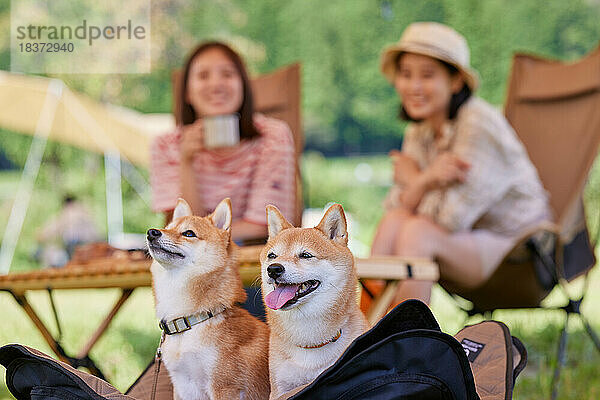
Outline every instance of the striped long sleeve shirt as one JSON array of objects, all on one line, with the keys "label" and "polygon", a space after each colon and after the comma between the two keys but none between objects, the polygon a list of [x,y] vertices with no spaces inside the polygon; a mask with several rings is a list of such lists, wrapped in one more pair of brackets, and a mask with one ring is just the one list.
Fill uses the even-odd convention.
[{"label": "striped long sleeve shirt", "polygon": [[[293,220],[295,209],[295,187],[296,159],[294,143],[290,129],[285,122],[256,114],[253,121],[260,134],[258,138],[250,140],[242,140],[237,147],[225,150],[205,150],[196,155],[192,163],[196,178],[196,188],[207,213],[212,211],[223,198],[227,197],[231,199],[234,219],[241,219],[260,224],[266,224],[265,205],[270,204],[277,206],[287,219]],[[180,145],[181,135],[179,131],[159,136],[151,145],[151,165],[150,176],[153,200],[153,209],[158,212],[172,210],[181,194],[180,181]]]}]

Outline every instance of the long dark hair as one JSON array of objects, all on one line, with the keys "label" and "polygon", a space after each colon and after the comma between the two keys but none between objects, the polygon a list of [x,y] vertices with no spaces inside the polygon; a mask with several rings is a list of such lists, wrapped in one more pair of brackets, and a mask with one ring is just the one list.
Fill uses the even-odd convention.
[{"label": "long dark hair", "polygon": [[196,119],[196,114],[192,106],[186,101],[187,85],[188,78],[191,65],[195,57],[207,50],[214,48],[220,49],[234,64],[242,80],[243,90],[243,99],[242,104],[238,112],[240,116],[240,138],[253,138],[259,136],[259,133],[254,126],[253,121],[254,106],[252,92],[248,75],[243,61],[237,53],[227,45],[221,42],[215,41],[208,41],[201,44],[191,51],[185,62],[182,76],[180,80],[179,101],[181,105],[176,111],[176,120],[185,125],[193,123]]},{"label": "long dark hair", "polygon": [[[472,92],[468,85],[464,83],[460,91],[452,94],[450,101],[448,112],[448,118],[451,120],[455,119],[461,106],[472,96]],[[406,111],[403,105],[401,103],[400,106],[398,116],[400,119],[411,122],[421,122],[422,120],[413,119]],[[452,77],[461,72],[456,67],[444,61],[438,59],[434,59],[443,65],[449,72]],[[401,53],[397,56],[395,65],[398,66],[401,56],[405,53]]]}]

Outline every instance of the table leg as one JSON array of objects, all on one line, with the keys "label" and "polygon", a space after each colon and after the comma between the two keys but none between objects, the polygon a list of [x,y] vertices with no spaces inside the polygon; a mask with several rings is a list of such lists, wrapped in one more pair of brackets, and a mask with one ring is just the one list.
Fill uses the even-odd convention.
[{"label": "table leg", "polygon": [[69,363],[69,358],[60,345],[44,324],[30,304],[24,294],[18,294],[10,292],[17,302],[29,317],[50,347],[61,361]]},{"label": "table leg", "polygon": [[93,374],[105,380],[103,373],[89,356],[90,351],[108,327],[110,323],[120,309],[130,296],[134,289],[122,289],[121,296],[103,321],[96,330],[90,339],[76,357],[71,357],[67,355],[58,341],[52,334],[39,317],[27,299],[24,293],[18,294],[10,292],[17,302],[29,317],[50,347],[60,360],[67,363],[75,368],[81,367],[85,367]]},{"label": "table leg", "polygon": [[130,296],[134,289],[123,289],[121,297],[118,300],[109,313],[99,326],[90,339],[77,356],[77,358],[83,358],[87,357],[92,348],[100,338],[105,331],[116,314]]},{"label": "table leg", "polygon": [[400,281],[395,280],[393,281],[388,281],[386,286],[382,293],[379,296],[375,298],[367,314],[367,320],[372,327],[380,319],[386,314],[387,310],[394,299],[399,282]]}]

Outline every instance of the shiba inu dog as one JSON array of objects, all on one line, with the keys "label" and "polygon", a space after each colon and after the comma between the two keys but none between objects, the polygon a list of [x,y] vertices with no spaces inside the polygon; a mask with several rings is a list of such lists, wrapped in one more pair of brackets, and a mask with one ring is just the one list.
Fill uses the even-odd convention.
[{"label": "shiba inu dog", "polygon": [[357,291],[358,285],[353,256],[347,246],[348,239],[345,215],[343,209],[338,203],[328,209],[319,224],[314,228],[295,228],[287,221],[276,207],[267,205],[267,214],[269,239],[260,256],[262,281],[262,288],[270,331],[269,363],[271,386],[271,399],[275,399],[288,391],[312,381],[322,372],[334,363],[353,340],[367,330],[368,325],[357,303]]},{"label": "shiba inu dog", "polygon": [[183,199],[179,199],[173,215],[173,221],[164,229],[150,229],[147,233],[148,250],[154,259],[151,269],[157,316],[161,321],[161,328],[166,335],[162,347],[162,358],[171,378],[174,387],[175,399],[265,399],[269,398],[268,347],[269,333],[266,325],[253,317],[238,305],[245,301],[246,295],[239,275],[236,257],[237,247],[231,240],[230,230],[232,218],[230,199],[224,199],[208,217],[192,216],[192,209]]}]

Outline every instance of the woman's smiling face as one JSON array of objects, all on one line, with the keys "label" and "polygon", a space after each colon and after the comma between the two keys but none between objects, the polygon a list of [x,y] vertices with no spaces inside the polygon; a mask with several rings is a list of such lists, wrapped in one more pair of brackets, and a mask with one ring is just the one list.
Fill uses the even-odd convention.
[{"label": "woman's smiling face", "polygon": [[460,74],[451,74],[448,68],[439,61],[431,57],[410,53],[403,53],[398,60],[394,82],[395,89],[401,98],[402,104],[407,114],[414,120],[442,120],[447,118],[451,98],[453,94],[459,91],[464,82]]},{"label": "woman's smiling face", "polygon": [[219,48],[209,48],[196,56],[191,63],[187,83],[186,101],[193,107],[197,117],[231,114],[240,111],[244,95],[242,78],[233,61]]}]

